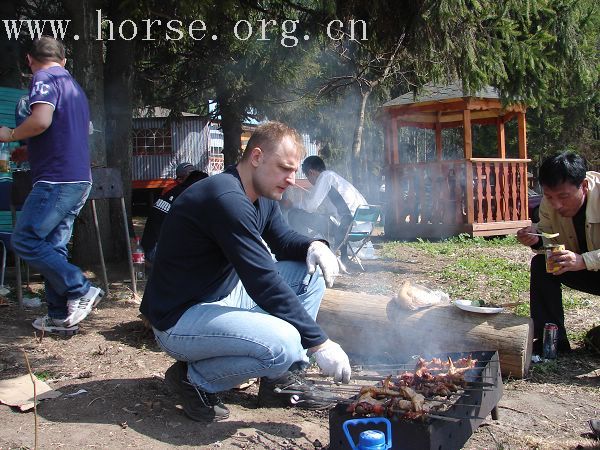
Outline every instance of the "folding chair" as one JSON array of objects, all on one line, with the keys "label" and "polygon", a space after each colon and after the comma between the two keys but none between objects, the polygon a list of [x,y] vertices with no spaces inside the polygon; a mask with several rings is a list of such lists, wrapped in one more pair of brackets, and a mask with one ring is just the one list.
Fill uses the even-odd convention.
[{"label": "folding chair", "polygon": [[[348,227],[344,238],[336,247],[336,251],[346,244],[351,254],[349,258],[354,261],[365,271],[358,255],[360,251],[371,239],[372,234],[380,215],[381,207],[377,205],[361,205],[356,210],[352,220]],[[358,248],[354,249],[349,243],[358,243]]]},{"label": "folding chair", "polygon": [[2,257],[0,269],[0,287],[3,288],[6,268],[7,251],[12,249],[10,243],[13,227],[12,215],[10,208],[10,192],[12,181],[8,180],[0,180],[0,245],[2,248]]},{"label": "folding chair", "polygon": [[[0,242],[3,252],[1,264],[0,281],[0,286],[4,287],[7,251],[13,252],[15,267],[16,289],[17,298],[20,308],[23,308],[23,299],[21,269],[21,260],[18,255],[14,252],[11,241],[14,226],[22,205],[24,201],[31,189],[31,177],[29,172],[12,172],[12,179],[4,177],[0,180]],[[27,282],[29,282],[29,268],[26,264],[26,270]]]}]

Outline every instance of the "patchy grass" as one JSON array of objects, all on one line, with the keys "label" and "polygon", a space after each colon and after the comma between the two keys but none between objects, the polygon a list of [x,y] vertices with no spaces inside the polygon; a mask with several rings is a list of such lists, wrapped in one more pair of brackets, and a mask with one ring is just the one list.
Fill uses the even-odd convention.
[{"label": "patchy grass", "polygon": [[486,285],[489,292],[489,298],[492,302],[507,303],[519,301],[523,292],[528,292],[529,280],[529,271],[527,265],[514,263],[505,259],[481,254],[460,257],[452,264],[443,269],[442,276],[450,288],[450,295],[458,297],[469,297],[480,290],[482,283]]},{"label": "patchy grass", "polygon": [[[407,248],[411,251],[413,260],[420,257],[436,258],[440,263],[437,273],[438,279],[443,281],[445,291],[453,298],[464,298],[470,300],[480,299],[490,303],[501,304],[523,302],[512,310],[517,315],[529,317],[529,259],[523,256],[523,246],[517,241],[515,236],[498,237],[493,239],[487,239],[479,237],[472,238],[465,234],[440,241],[430,241],[419,239],[415,242],[383,242],[378,248],[378,252],[381,257],[391,260],[405,260]],[[594,304],[589,295],[563,286],[563,303],[565,312],[590,308]]]},{"label": "patchy grass", "polygon": [[[409,247],[418,253],[422,252],[430,256],[438,257],[447,261],[440,273],[446,291],[452,298],[482,299],[488,302],[500,304],[504,303],[525,302],[516,308],[515,312],[520,315],[529,316],[529,307],[527,303],[527,294],[529,290],[529,267],[526,261],[514,261],[510,256],[510,250],[521,247],[514,236],[486,239],[480,237],[470,238],[467,234],[435,242],[427,241],[421,239],[416,242],[401,243],[404,248]],[[380,252],[381,256],[393,259],[398,257],[400,253],[398,242],[389,242],[383,244]]]},{"label": "patchy grass", "polygon": [[561,369],[558,359],[553,360],[546,360],[543,362],[531,365],[530,368],[529,377],[533,380],[538,382],[543,381],[547,381],[546,377],[560,373]]},{"label": "patchy grass", "polygon": [[54,374],[50,371],[48,370],[44,370],[39,372],[34,372],[34,375],[41,381],[46,381],[46,380],[54,378]]},{"label": "patchy grass", "polygon": [[574,343],[578,345],[579,346],[583,346],[586,339],[586,334],[588,330],[584,329],[574,330],[567,329],[567,335],[569,339],[569,340],[572,344]]},{"label": "patchy grass", "polygon": [[[479,251],[486,248],[493,248],[512,247],[516,245],[520,245],[514,236],[500,237],[489,239],[478,237],[471,238],[468,234],[461,234],[461,235],[438,241],[430,241],[419,238],[414,242],[402,243],[407,246],[434,256],[437,255],[447,255],[451,256],[466,251]],[[381,253],[385,257],[394,257],[397,242],[384,243]]]},{"label": "patchy grass", "polygon": [[589,298],[591,294],[586,294],[563,286],[563,306],[565,310],[568,310],[591,307],[592,303]]}]

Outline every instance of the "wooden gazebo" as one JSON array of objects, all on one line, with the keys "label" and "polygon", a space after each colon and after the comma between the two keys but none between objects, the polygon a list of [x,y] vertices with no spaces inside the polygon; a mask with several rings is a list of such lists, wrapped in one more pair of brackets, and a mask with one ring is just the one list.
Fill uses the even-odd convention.
[{"label": "wooden gazebo", "polygon": [[[528,220],[526,122],[524,105],[503,106],[495,89],[488,88],[469,96],[465,96],[459,84],[443,87],[426,86],[417,100],[411,92],[383,104],[381,115],[385,128],[386,174],[386,199],[385,234],[391,238],[438,238],[466,233],[472,236],[483,236],[511,234],[532,222]],[[403,127],[435,130],[435,151],[430,152],[429,160],[419,161],[409,153],[415,149],[400,145],[399,135]],[[496,126],[497,153],[476,149],[476,153],[496,154],[496,157],[478,157],[474,155],[472,126],[476,124]],[[462,158],[445,156],[442,146],[442,129],[462,128]],[[507,159],[505,123],[514,119],[518,122],[518,157]]]}]

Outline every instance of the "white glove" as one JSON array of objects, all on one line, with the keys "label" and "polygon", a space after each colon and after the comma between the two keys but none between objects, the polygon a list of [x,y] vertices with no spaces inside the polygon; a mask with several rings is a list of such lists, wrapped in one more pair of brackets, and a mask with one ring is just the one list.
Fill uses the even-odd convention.
[{"label": "white glove", "polygon": [[317,264],[321,269],[327,287],[332,287],[336,276],[339,276],[339,266],[337,258],[327,245],[320,241],[315,241],[310,244],[307,254],[306,261],[309,275],[315,272]]},{"label": "white glove", "polygon": [[323,373],[328,376],[333,376],[335,381],[341,381],[344,383],[349,383],[351,375],[351,369],[348,356],[338,344],[330,340],[325,343],[325,345],[313,353],[317,364]]}]

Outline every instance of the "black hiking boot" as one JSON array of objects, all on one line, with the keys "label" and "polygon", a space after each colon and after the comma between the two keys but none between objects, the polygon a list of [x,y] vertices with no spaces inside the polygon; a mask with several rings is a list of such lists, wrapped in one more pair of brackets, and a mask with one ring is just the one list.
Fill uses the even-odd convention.
[{"label": "black hiking boot", "polygon": [[272,380],[264,377],[260,379],[260,383],[258,397],[258,407],[278,407],[295,406],[299,408],[314,410],[328,409],[334,407],[336,403],[331,399],[332,394],[315,386],[312,382],[307,381],[302,371],[295,370],[289,371],[276,379]]},{"label": "black hiking boot", "polygon": [[222,402],[218,395],[213,393],[209,393],[195,386],[188,381],[187,374],[187,363],[181,361],[177,361],[165,372],[165,381],[169,388],[180,396],[185,414],[191,419],[197,421],[212,422],[222,420],[228,418],[229,414],[229,410]]}]

